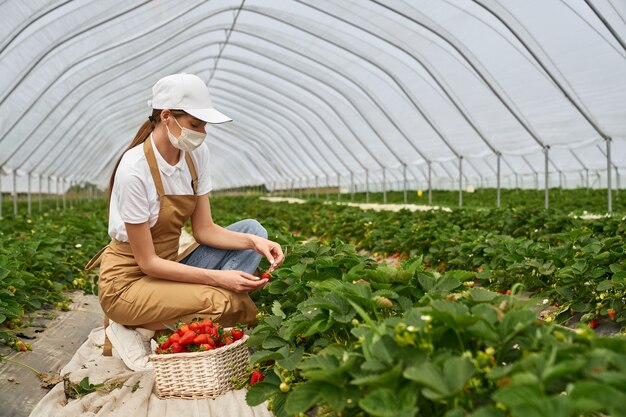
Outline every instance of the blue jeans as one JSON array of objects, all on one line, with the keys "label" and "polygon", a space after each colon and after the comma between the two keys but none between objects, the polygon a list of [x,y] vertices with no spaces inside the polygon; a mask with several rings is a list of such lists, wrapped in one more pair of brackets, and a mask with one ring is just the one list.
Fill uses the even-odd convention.
[{"label": "blue jeans", "polygon": [[[192,266],[216,270],[237,270],[246,272],[251,274],[256,271],[262,256],[253,250],[224,250],[200,244],[194,251],[179,262]],[[227,226],[226,229],[237,232],[253,234],[265,238],[268,236],[266,229],[257,221],[253,219],[245,219]]]}]

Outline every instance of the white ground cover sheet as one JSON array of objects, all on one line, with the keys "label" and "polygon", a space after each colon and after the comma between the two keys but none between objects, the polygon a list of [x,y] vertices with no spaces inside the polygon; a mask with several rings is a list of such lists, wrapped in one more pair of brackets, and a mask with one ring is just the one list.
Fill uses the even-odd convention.
[{"label": "white ground cover sheet", "polygon": [[123,386],[110,390],[98,390],[81,398],[67,401],[64,392],[64,383],[60,382],[40,401],[29,417],[88,417],[92,416],[107,417],[221,417],[272,417],[265,404],[250,408],[245,401],[246,390],[231,391],[215,399],[206,399],[194,400],[178,399],[160,400],[153,391],[154,375],[152,371],[136,372],[129,370],[115,354],[111,357],[102,356],[102,345],[104,341],[104,327],[98,327],[91,332],[87,340],[77,351],[71,360],[61,371],[61,376],[69,373],[70,381],[77,383],[87,376],[91,384],[123,381]]}]

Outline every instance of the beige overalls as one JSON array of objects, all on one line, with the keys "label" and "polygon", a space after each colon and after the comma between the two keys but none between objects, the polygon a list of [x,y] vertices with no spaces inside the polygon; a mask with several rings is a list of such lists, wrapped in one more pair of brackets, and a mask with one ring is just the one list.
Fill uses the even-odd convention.
[{"label": "beige overalls", "polygon": [[[113,239],[86,267],[92,268],[100,262],[99,299],[104,312],[109,318],[118,323],[129,326],[139,326],[156,322],[160,322],[172,325],[178,320],[189,322],[192,318],[201,317],[219,321],[223,326],[231,326],[237,323],[255,323],[258,310],[247,293],[239,294],[226,289],[200,284],[179,282],[148,276],[141,271],[134,257],[130,244]],[[179,241],[184,223],[191,217],[196,205],[197,174],[190,154],[186,152],[186,160],[192,177],[193,195],[165,195],[150,136],[144,143],[144,151],[160,200],[160,208],[156,224],[150,230],[156,254],[161,258],[178,262],[198,247],[197,242],[179,255]]]}]

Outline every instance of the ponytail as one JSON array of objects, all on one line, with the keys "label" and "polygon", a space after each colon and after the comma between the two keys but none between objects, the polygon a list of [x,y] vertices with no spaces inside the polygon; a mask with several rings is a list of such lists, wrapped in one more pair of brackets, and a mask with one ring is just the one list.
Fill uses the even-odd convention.
[{"label": "ponytail", "polygon": [[108,198],[108,207],[110,207],[110,203],[116,172],[124,154],[129,150],[142,143],[148,138],[153,131],[160,118],[161,109],[153,109],[152,115],[148,118],[149,120],[145,121],[139,129],[132,141],[124,151],[117,161],[115,165],[109,181]]},{"label": "ponytail", "polygon": [[[140,144],[144,143],[146,140],[154,130],[156,126],[160,121],[162,109],[153,109],[152,113],[148,118],[149,120],[145,121],[139,129],[132,141],[124,151],[117,161],[115,165],[109,181],[108,198],[108,207],[110,207],[110,203],[116,172],[119,165],[124,154],[129,150]],[[183,111],[179,110],[171,110],[172,115],[178,115],[187,114]]]}]

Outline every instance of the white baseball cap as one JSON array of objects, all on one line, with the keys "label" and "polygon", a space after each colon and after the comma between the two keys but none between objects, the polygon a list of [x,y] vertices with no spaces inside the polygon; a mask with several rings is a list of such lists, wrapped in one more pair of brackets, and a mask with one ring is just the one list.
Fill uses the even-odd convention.
[{"label": "white baseball cap", "polygon": [[162,78],[156,82],[152,89],[153,95],[152,100],[147,103],[154,109],[179,109],[205,122],[214,124],[232,121],[232,119],[213,108],[208,89],[205,83],[196,75],[184,73],[180,73],[167,76]]}]

